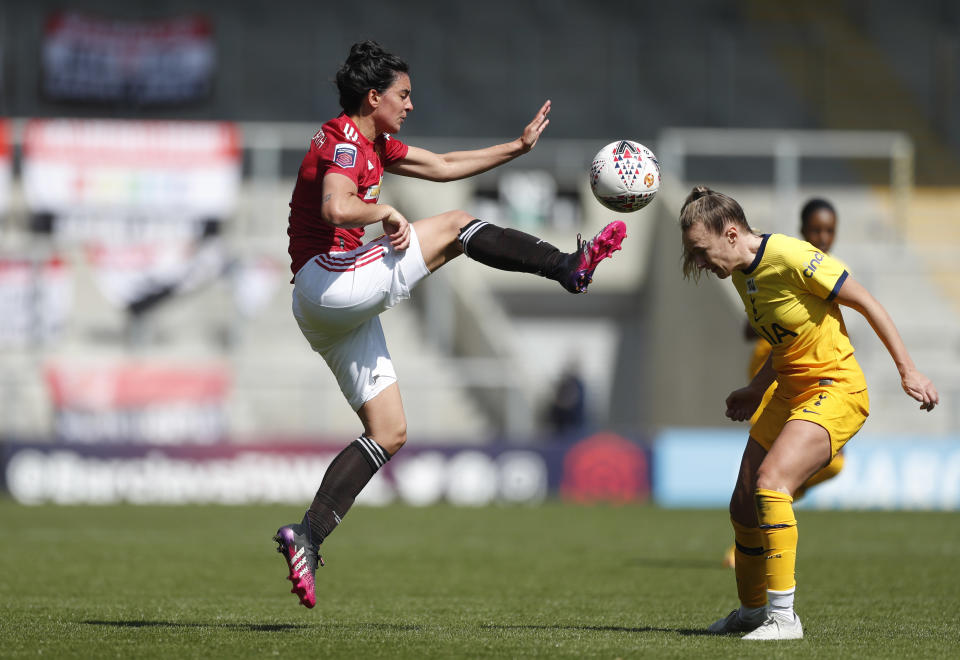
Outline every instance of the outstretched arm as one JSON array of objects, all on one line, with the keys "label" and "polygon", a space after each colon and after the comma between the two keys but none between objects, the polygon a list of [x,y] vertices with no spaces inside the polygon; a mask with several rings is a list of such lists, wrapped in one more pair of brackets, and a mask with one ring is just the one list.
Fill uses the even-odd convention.
[{"label": "outstretched arm", "polygon": [[836,297],[838,303],[856,310],[865,317],[892,357],[900,374],[902,387],[907,394],[921,403],[921,409],[931,411],[940,400],[937,391],[931,380],[917,370],[890,316],[880,303],[872,296],[866,288],[848,276],[841,287]]},{"label": "outstretched arm", "polygon": [[521,136],[513,141],[481,149],[437,154],[421,148],[409,147],[406,157],[389,166],[387,170],[392,173],[434,181],[450,181],[464,178],[478,174],[503,164],[529,151],[534,147],[543,131],[549,123],[548,115],[551,107],[551,102],[547,100],[533,119],[525,128]]}]

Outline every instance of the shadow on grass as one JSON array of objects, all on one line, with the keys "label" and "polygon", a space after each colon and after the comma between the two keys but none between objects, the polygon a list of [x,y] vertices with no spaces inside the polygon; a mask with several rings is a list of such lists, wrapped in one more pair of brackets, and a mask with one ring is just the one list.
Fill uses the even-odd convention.
[{"label": "shadow on grass", "polygon": [[685,559],[663,558],[637,558],[626,561],[628,565],[652,568],[683,569],[697,569],[728,570],[719,560],[707,559]]},{"label": "shadow on grass", "polygon": [[261,631],[278,631],[304,629],[311,627],[303,624],[267,624],[245,623],[211,623],[133,620],[117,620],[113,621],[101,620],[86,620],[81,622],[88,625],[107,626],[122,628],[158,628],[162,627],[177,628],[233,629],[238,630]]},{"label": "shadow on grass", "polygon": [[569,631],[610,632],[642,633],[647,632],[657,632],[674,633],[686,636],[717,636],[702,629],[668,628],[645,626],[636,627],[616,626],[572,625],[507,625],[487,624],[479,627],[486,629],[501,630],[546,630]]},{"label": "shadow on grass", "polygon": [[303,624],[211,623],[138,620],[86,620],[81,622],[88,625],[107,626],[122,628],[185,628],[263,631],[307,630],[319,627],[350,629],[361,631],[377,630],[398,631],[423,631],[425,626],[383,623],[335,624],[326,623],[313,625]]},{"label": "shadow on grass", "polygon": [[[186,628],[261,631],[269,632],[304,629],[315,627],[302,624],[213,623],[136,620],[83,620],[83,624],[99,626],[108,626],[120,628]],[[478,628],[489,630],[543,630],[634,633],[654,632],[673,633],[688,636],[711,635],[704,630],[700,629],[668,628],[643,626],[638,627],[583,625],[512,625],[488,624]],[[364,630],[420,631],[425,630],[424,626],[381,623],[359,623],[357,624],[324,624],[324,626],[343,629]]]}]

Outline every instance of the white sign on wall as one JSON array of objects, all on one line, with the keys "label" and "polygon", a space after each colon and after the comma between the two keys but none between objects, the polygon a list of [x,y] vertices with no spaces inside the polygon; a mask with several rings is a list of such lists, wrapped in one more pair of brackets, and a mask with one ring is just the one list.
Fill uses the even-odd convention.
[{"label": "white sign on wall", "polygon": [[54,220],[54,230],[60,237],[120,241],[195,237],[201,222],[210,219],[227,219],[233,214],[238,199],[241,175],[240,139],[238,127],[228,122],[202,122],[56,119],[28,121],[24,137],[23,182],[26,201],[31,212],[50,214]]}]

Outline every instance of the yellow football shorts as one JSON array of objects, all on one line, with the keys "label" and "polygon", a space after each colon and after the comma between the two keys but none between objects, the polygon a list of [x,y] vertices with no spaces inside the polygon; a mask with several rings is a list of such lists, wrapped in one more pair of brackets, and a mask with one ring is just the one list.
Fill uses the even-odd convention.
[{"label": "yellow football shorts", "polygon": [[815,423],[824,428],[829,434],[833,456],[860,430],[869,414],[869,397],[866,389],[853,393],[847,393],[830,386],[814,388],[800,395],[789,398],[781,397],[779,391],[775,393],[751,429],[750,436],[768,451],[788,421],[795,419],[801,419]]}]

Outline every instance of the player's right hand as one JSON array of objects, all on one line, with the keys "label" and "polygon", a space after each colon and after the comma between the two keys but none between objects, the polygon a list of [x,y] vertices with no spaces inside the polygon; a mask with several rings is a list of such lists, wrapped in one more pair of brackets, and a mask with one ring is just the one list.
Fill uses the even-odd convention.
[{"label": "player's right hand", "polygon": [[390,241],[392,247],[396,250],[401,251],[409,247],[410,241],[410,225],[406,218],[394,208],[387,206],[388,211],[386,216],[382,220],[382,226],[385,234]]},{"label": "player's right hand", "polygon": [[755,388],[749,385],[734,391],[726,398],[726,416],[733,421],[742,421],[750,419],[759,406],[763,396],[763,391],[757,392]]}]

